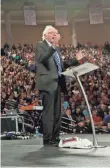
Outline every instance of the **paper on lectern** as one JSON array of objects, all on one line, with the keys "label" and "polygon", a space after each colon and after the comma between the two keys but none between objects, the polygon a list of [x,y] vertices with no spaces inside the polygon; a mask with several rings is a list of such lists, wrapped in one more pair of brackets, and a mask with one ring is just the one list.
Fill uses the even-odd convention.
[{"label": "paper on lectern", "polygon": [[79,76],[80,76],[90,72],[99,68],[98,66],[91,63],[85,63],[76,67],[70,68],[72,69],[67,70],[61,74],[64,74],[62,75],[74,77],[74,73],[76,72],[78,77]]}]

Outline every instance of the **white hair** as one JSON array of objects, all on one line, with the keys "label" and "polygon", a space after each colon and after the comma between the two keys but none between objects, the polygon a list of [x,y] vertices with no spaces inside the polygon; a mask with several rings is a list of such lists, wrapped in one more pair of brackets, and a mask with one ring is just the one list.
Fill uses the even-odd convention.
[{"label": "white hair", "polygon": [[45,40],[45,34],[47,34],[49,29],[55,29],[53,26],[49,25],[47,25],[44,30],[42,34],[42,39]]}]

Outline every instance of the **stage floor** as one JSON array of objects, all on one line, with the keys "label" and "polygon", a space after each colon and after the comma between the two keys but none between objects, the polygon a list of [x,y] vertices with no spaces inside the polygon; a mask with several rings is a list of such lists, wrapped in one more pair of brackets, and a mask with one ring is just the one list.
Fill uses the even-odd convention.
[{"label": "stage floor", "polygon": [[[44,148],[42,144],[42,138],[31,139],[27,140],[2,140],[1,143],[1,163],[2,167],[7,167],[5,166],[12,167],[85,167],[83,168],[90,167],[110,167],[110,134],[100,134],[102,135],[97,135],[97,139],[100,145],[107,145],[107,147],[106,148],[94,149],[65,149],[53,147],[46,147]],[[73,135],[83,138],[87,138],[92,141],[92,135]]]}]

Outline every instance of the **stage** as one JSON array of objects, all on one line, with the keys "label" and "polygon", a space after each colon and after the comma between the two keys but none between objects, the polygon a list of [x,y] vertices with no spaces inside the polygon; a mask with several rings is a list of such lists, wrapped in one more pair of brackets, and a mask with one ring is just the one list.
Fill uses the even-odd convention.
[{"label": "stage", "polygon": [[[109,167],[110,165],[110,134],[98,134],[97,137],[98,143],[101,145],[107,145],[107,147],[106,148],[94,149],[65,149],[54,147],[43,147],[42,142],[42,138],[35,138],[27,140],[2,140],[1,143],[1,166],[4,167],[8,166],[9,167],[85,167]],[[87,138],[92,141],[92,135],[83,135],[79,134],[81,135],[73,135],[83,138]]]}]

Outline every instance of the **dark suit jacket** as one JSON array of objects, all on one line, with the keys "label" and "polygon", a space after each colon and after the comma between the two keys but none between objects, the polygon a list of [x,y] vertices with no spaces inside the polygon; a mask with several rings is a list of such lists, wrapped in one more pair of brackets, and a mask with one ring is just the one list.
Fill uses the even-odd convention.
[{"label": "dark suit jacket", "polygon": [[[37,89],[42,90],[49,91],[51,92],[56,90],[58,85],[58,82],[61,86],[62,84],[63,93],[66,88],[65,79],[63,75],[62,76],[60,79],[60,83],[59,80],[58,75],[58,71],[57,66],[54,59],[54,55],[53,55],[56,50],[52,47],[51,48],[45,40],[44,41],[40,41],[37,45],[35,50],[35,54],[36,70],[36,85]],[[64,72],[64,69],[70,66],[77,65],[78,63],[78,62],[75,58],[69,61],[65,61],[63,64],[60,54],[58,50],[59,56],[60,56],[61,64],[63,70]]]}]

